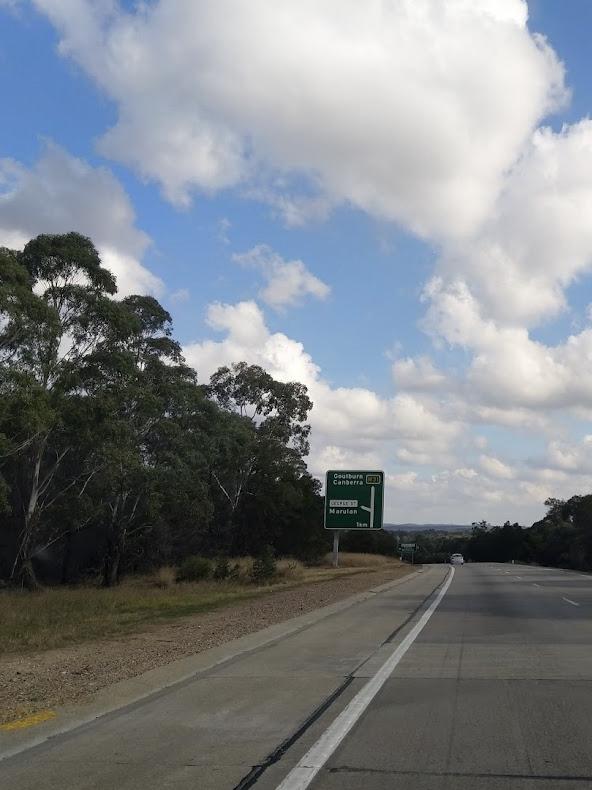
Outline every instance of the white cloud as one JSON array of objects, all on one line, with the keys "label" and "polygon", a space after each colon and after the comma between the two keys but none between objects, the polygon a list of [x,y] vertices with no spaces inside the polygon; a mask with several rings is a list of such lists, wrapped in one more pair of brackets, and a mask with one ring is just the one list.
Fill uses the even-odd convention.
[{"label": "white cloud", "polygon": [[232,226],[231,221],[226,217],[222,217],[217,224],[217,235],[218,239],[222,244],[226,245],[230,244],[229,232]]},{"label": "white cloud", "polygon": [[233,305],[215,303],[209,306],[206,319],[209,326],[215,330],[228,332],[228,339],[242,347],[256,350],[268,339],[268,331],[261,311],[254,302],[243,302]]},{"label": "white cloud", "polygon": [[397,360],[393,363],[392,370],[395,383],[400,389],[411,391],[427,391],[442,390],[446,384],[447,378],[445,374],[435,368],[432,360],[428,357],[423,356],[416,358],[406,358]]},{"label": "white cloud", "polygon": [[[555,133],[548,129],[536,130],[515,167],[507,175],[505,186],[487,222],[468,241],[445,245],[438,272],[426,286],[423,298],[428,307],[423,326],[437,341],[463,347],[470,355],[466,375],[454,384],[472,414],[481,420],[548,431],[553,411],[587,412],[592,395],[592,330],[588,327],[551,346],[533,338],[533,329],[559,312],[566,306],[565,289],[592,269],[592,121],[586,120]],[[404,374],[416,373],[420,361],[410,360],[402,370]]]},{"label": "white cloud", "polygon": [[256,246],[247,252],[233,255],[233,261],[246,268],[251,268],[259,271],[265,278],[268,285],[259,293],[263,301],[275,309],[281,309],[287,306],[293,306],[301,303],[302,299],[308,295],[323,300],[329,295],[331,288],[309,271],[301,260],[286,261],[267,245],[261,244]]},{"label": "white cloud", "polygon": [[190,300],[191,295],[189,290],[185,288],[181,288],[171,293],[169,298],[171,302],[175,304],[185,303]]},{"label": "white cloud", "polygon": [[575,447],[552,437],[546,455],[535,464],[510,462],[497,453],[485,450],[489,443],[481,434],[470,434],[469,425],[502,424],[513,430],[557,432],[559,427],[528,409],[484,407],[457,385],[449,399],[439,399],[437,391],[399,392],[388,399],[367,388],[332,387],[302,344],[281,333],[270,333],[260,308],[252,301],[232,305],[214,304],[208,308],[207,323],[224,337],[190,344],[183,349],[188,360],[197,370],[200,380],[205,382],[218,366],[242,360],[260,365],[281,381],[299,381],[307,385],[314,406],[310,416],[312,445],[308,468],[322,479],[327,468],[363,466],[386,469],[388,474],[387,520],[394,521],[451,521],[466,523],[484,518],[495,524],[509,519],[529,523],[542,516],[544,500],[550,496],[565,496],[584,488],[586,469],[592,470],[592,438],[588,437]]},{"label": "white cloud", "polygon": [[331,445],[325,445],[318,453],[315,460],[317,467],[321,470],[362,468],[365,469],[375,469],[380,468],[382,461],[379,453],[373,452],[361,452],[358,450],[350,450],[342,447]]},{"label": "white cloud", "polygon": [[555,441],[550,443],[548,450],[548,461],[551,466],[566,471],[575,471],[581,466],[582,460],[582,453],[580,448],[567,445]]},{"label": "white cloud", "polygon": [[455,477],[460,478],[466,480],[470,480],[478,476],[478,473],[472,468],[468,468],[464,467],[455,469],[452,474],[454,478]]},{"label": "white cloud", "polygon": [[549,476],[557,477],[557,473],[564,474],[579,474],[589,476],[592,471],[592,435],[586,435],[576,442],[572,442],[561,440],[553,440],[548,443],[544,457],[536,462],[534,465]]},{"label": "white cloud", "polygon": [[417,481],[418,477],[417,472],[406,472],[404,473],[386,475],[386,486],[401,491],[407,491],[413,488]]},{"label": "white cloud", "polygon": [[454,468],[449,471],[444,471],[430,476],[411,473],[387,476],[387,494],[386,501],[390,503],[390,512],[387,516],[388,520],[398,522],[411,522],[441,523],[445,521],[466,525],[483,519],[493,524],[501,524],[507,520],[516,521],[528,525],[542,516],[545,508],[541,505],[548,496],[557,495],[557,481],[493,479],[489,476],[484,476],[472,468],[462,467]]},{"label": "white cloud", "polygon": [[49,143],[38,162],[30,169],[10,159],[0,159],[0,245],[21,249],[30,238],[42,233],[62,233],[77,231],[91,238],[99,250],[104,264],[116,275],[120,296],[135,292],[146,293],[159,293],[163,287],[162,282],[139,262],[150,241],[149,237],[135,226],[135,215],[128,196],[111,172],[105,168],[94,168],[55,145]]},{"label": "white cloud", "polygon": [[592,121],[587,119],[555,133],[547,128],[536,130],[523,150],[519,160],[507,176],[502,193],[486,223],[472,239],[446,246],[440,268],[450,280],[470,282],[471,290],[487,317],[505,325],[534,326],[551,318],[565,308],[564,290],[580,275],[592,270]]},{"label": "white cloud", "polygon": [[550,433],[556,428],[556,421],[552,416],[539,411],[535,412],[527,408],[503,407],[493,407],[480,404],[478,394],[474,392],[468,387],[465,393],[465,401],[460,400],[455,403],[459,420],[462,416],[469,422],[475,424],[500,426],[513,429],[513,432]]},{"label": "white cloud", "polygon": [[[440,254],[437,270],[424,290],[425,327],[437,346],[457,346],[465,352],[462,372],[442,371],[429,356],[397,358],[391,368],[398,394],[383,398],[369,388],[332,387],[302,345],[282,333],[270,333],[260,310],[253,302],[210,306],[207,323],[224,338],[191,344],[185,351],[204,380],[218,365],[242,359],[264,365],[276,378],[304,381],[314,400],[312,469],[320,473],[328,461],[381,460],[392,470],[391,486],[406,517],[429,519],[464,512],[469,501],[484,509],[461,520],[532,518],[546,498],[583,482],[589,456],[582,442],[571,445],[560,435],[563,415],[592,416],[592,329],[588,327],[551,345],[536,338],[535,329],[567,308],[566,289],[592,270],[592,121],[586,120],[557,132],[537,126],[564,101],[563,68],[544,39],[529,32],[524,0],[402,0],[396,3],[348,0],[252,0],[158,0],[126,10],[115,0],[34,0],[59,30],[61,53],[76,60],[118,107],[118,121],[100,140],[100,151],[158,182],[171,202],[188,205],[196,188],[207,193],[230,186],[267,204],[290,226],[323,218],[341,203],[393,221],[430,240]],[[262,296],[276,309],[311,293],[321,299],[323,286],[299,261],[286,262],[270,250],[247,253],[269,280]],[[549,448],[537,467],[507,462],[498,450],[470,432],[490,424],[545,434]],[[19,225],[5,233],[21,234]]]},{"label": "white cloud", "polygon": [[430,302],[425,322],[426,329],[451,344],[464,346],[473,352],[472,360],[467,372],[465,385],[481,408],[490,407],[520,413],[520,409],[537,410],[586,408],[592,399],[592,329],[588,328],[555,346],[549,346],[532,339],[527,328],[501,326],[492,319],[485,319],[482,315],[483,308],[465,283],[457,281],[446,285],[436,277],[426,288],[426,297]]},{"label": "white cloud", "polygon": [[525,0],[412,0],[360,3],[356,0],[286,0],[281,3],[233,0],[159,0],[126,11],[119,3],[88,0],[34,0],[60,31],[60,52],[75,59],[118,106],[118,121],[99,141],[102,153],[133,166],[144,177],[158,180],[169,200],[186,206],[194,188],[210,191],[242,183],[260,185],[261,174],[293,173],[309,176],[323,200],[345,201],[377,216],[401,222],[419,234],[449,238],[470,233],[486,216],[502,184],[503,174],[513,163],[537,122],[564,99],[563,69],[545,40],[529,33]]},{"label": "white cloud", "polygon": [[164,292],[164,283],[138,261],[135,257],[96,241],[103,265],[111,271],[116,277],[119,298],[131,294],[148,294],[158,296]]},{"label": "white cloud", "polygon": [[513,477],[514,473],[511,467],[499,459],[495,457],[485,455],[481,455],[479,461],[481,467],[490,477],[505,479],[510,479]]},{"label": "white cloud", "polygon": [[280,219],[287,228],[298,228],[314,222],[320,222],[326,220],[335,204],[326,195],[320,194],[312,196],[308,195],[291,194],[288,185],[284,183],[283,187],[272,188],[268,187],[251,187],[245,190],[245,196],[263,203],[271,207],[273,217]]},{"label": "white cloud", "polygon": [[221,341],[208,340],[187,345],[184,350],[188,362],[195,367],[201,380],[205,382],[218,366],[242,360],[262,366],[281,381],[299,381],[307,386],[314,405],[311,417],[313,451],[311,457],[311,469],[315,474],[324,475],[327,460],[341,458],[373,460],[373,466],[396,452],[406,452],[423,463],[422,455],[431,463],[438,456],[449,454],[453,443],[458,442],[462,434],[462,427],[453,421],[442,419],[438,414],[437,405],[419,401],[412,394],[401,394],[393,398],[382,398],[370,389],[333,387],[322,377],[321,371],[301,344],[281,333],[270,333],[260,310],[254,302],[244,302],[234,305],[213,304],[208,308],[207,321],[211,328],[226,333]]}]

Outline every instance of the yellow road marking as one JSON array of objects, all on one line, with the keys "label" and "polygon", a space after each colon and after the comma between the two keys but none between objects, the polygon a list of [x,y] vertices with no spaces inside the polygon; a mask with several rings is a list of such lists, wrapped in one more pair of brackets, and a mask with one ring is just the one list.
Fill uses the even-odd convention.
[{"label": "yellow road marking", "polygon": [[56,718],[57,714],[51,710],[43,710],[20,719],[3,724],[0,725],[0,730],[5,731],[13,731],[28,728],[52,719]]}]

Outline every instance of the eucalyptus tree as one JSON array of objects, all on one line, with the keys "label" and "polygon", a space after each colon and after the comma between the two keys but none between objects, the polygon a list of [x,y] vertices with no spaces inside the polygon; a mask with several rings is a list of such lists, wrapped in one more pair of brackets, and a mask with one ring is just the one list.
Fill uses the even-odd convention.
[{"label": "eucalyptus tree", "polygon": [[[212,375],[208,389],[209,396],[229,414],[226,427],[220,432],[212,462],[211,476],[219,497],[225,500],[227,519],[221,523],[221,530],[234,533],[238,549],[245,547],[245,532],[252,532],[246,514],[254,509],[259,512],[262,523],[271,524],[272,518],[264,519],[264,509],[272,514],[278,501],[278,481],[302,476],[306,470],[303,460],[309,450],[308,440],[310,428],[306,421],[312,405],[305,385],[295,382],[279,382],[259,366],[242,362],[220,368]],[[268,538],[272,538],[267,527]]]},{"label": "eucalyptus tree", "polygon": [[41,235],[29,242],[21,253],[4,251],[0,289],[0,349],[2,366],[0,384],[3,403],[2,428],[10,447],[3,457],[3,473],[10,490],[12,521],[16,531],[16,549],[10,577],[32,587],[36,582],[31,560],[42,525],[41,515],[68,489],[83,482],[92,470],[79,468],[74,479],[62,481],[62,488],[56,491],[56,484],[64,459],[72,452],[77,440],[73,401],[83,393],[82,367],[102,341],[117,312],[117,306],[110,297],[116,292],[115,278],[101,263],[98,253],[89,239],[76,233],[62,235]]},{"label": "eucalyptus tree", "polygon": [[85,538],[84,557],[100,558],[104,585],[116,584],[122,570],[151,562],[179,560],[191,552],[212,554],[263,547],[266,542],[292,549],[313,540],[320,504],[318,487],[303,463],[308,450],[310,400],[303,384],[279,382],[260,367],[241,363],[218,369],[207,386],[198,385],[196,373],[185,364],[179,343],[173,338],[170,314],[151,296],[131,296],[117,300],[115,277],[104,268],[91,241],[76,233],[40,236],[28,243],[22,253],[0,248],[0,520],[2,554],[11,553],[10,567],[0,567],[0,572],[29,587],[36,586],[35,568],[42,555],[51,559],[55,579],[61,551],[62,581],[69,581],[71,564],[81,568],[81,554],[73,546]]},{"label": "eucalyptus tree", "polygon": [[115,324],[91,357],[84,372],[87,389],[102,416],[98,433],[96,454],[100,464],[100,471],[93,480],[92,488],[104,534],[103,582],[105,586],[117,584],[122,562],[132,546],[139,546],[145,533],[156,532],[159,523],[166,480],[173,485],[170,470],[182,467],[184,438],[176,424],[183,415],[183,399],[187,390],[196,387],[195,374],[184,362],[178,342],[172,338],[171,315],[151,296],[129,296],[120,303],[127,320]]},{"label": "eucalyptus tree", "polygon": [[194,377],[179,370],[180,375],[171,375],[169,370],[166,412],[149,434],[150,453],[158,473],[153,480],[154,496],[158,503],[158,511],[154,526],[143,542],[144,557],[151,562],[178,562],[189,554],[215,554],[218,548],[214,526],[214,505],[209,484],[209,465],[214,445],[213,427],[220,425],[220,409],[206,397],[203,387],[196,385]]},{"label": "eucalyptus tree", "polygon": [[279,382],[260,366],[239,362],[228,366],[220,367],[211,377],[208,391],[213,399],[223,408],[248,419],[260,429],[262,434],[293,447],[301,457],[307,455],[309,450],[308,439],[310,428],[306,421],[313,404],[308,397],[306,385],[296,382]]}]

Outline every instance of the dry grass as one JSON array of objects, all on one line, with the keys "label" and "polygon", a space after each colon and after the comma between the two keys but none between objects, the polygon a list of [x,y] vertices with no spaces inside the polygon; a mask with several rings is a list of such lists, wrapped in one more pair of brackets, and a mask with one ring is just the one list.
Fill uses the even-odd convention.
[{"label": "dry grass", "polygon": [[282,559],[277,562],[277,566],[278,576],[282,579],[293,581],[301,580],[305,577],[307,570],[305,566],[300,561],[293,559]]},{"label": "dry grass", "polygon": [[[381,568],[390,565],[400,565],[399,560],[381,555],[376,555],[372,554],[339,552],[339,566],[343,568]],[[325,561],[325,565],[331,565],[332,561],[332,554],[326,554]]]},{"label": "dry grass", "polygon": [[[309,570],[298,560],[291,558],[284,558],[277,560],[277,574],[276,581],[298,581],[304,579]],[[238,569],[238,576],[234,579],[243,583],[252,583],[252,578],[251,573],[254,560],[250,557],[236,557],[229,560],[230,566],[236,566]]]},{"label": "dry grass", "polygon": [[114,589],[102,589],[93,587],[48,589],[39,593],[8,591],[0,593],[0,653],[8,652],[47,649],[105,636],[115,636],[126,633],[148,623],[195,613],[223,605],[249,594],[243,586],[222,585],[211,582],[176,585],[168,589],[156,587],[152,579],[144,579],[143,584],[138,580]]},{"label": "dry grass", "polygon": [[241,582],[246,583],[250,582],[251,578],[251,572],[253,563],[253,559],[250,557],[233,557],[229,559],[230,568],[237,568],[237,574],[236,579]]},{"label": "dry grass", "polygon": [[340,558],[341,568],[326,567],[307,568],[294,559],[278,560],[278,576],[272,584],[260,587],[250,583],[249,573],[252,565],[251,558],[240,558],[230,561],[240,564],[240,576],[238,580],[220,582],[208,581],[174,584],[175,568],[165,567],[149,576],[129,578],[117,588],[105,589],[90,586],[74,588],[50,588],[38,593],[6,590],[0,592],[0,654],[50,649],[100,638],[122,635],[139,630],[147,625],[210,610],[305,583],[320,582],[367,571],[382,569],[390,563],[395,569],[399,561],[365,555],[342,554]]},{"label": "dry grass", "polygon": [[177,572],[175,568],[171,566],[163,566],[155,571],[152,577],[153,582],[156,587],[162,589],[170,589],[176,584],[176,574]]}]

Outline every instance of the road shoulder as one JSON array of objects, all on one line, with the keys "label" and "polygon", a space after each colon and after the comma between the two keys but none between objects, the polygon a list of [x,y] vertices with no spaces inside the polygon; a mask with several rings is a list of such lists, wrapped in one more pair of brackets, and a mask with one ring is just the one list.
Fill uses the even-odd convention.
[{"label": "road shoulder", "polygon": [[96,719],[171,688],[213,668],[305,629],[324,619],[339,613],[380,593],[405,583],[423,571],[419,570],[396,579],[385,582],[381,574],[368,574],[366,581],[367,589],[294,617],[277,622],[267,627],[174,661],[104,687],[93,694],[92,699],[76,704],[67,704],[50,708],[46,707],[34,712],[31,726],[0,730],[0,760],[29,748],[61,733],[67,732]]}]

